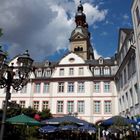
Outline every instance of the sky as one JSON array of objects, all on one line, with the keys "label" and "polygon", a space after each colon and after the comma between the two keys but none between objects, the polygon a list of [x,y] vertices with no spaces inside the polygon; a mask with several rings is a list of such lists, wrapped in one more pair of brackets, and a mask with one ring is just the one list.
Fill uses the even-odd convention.
[{"label": "sky", "polygon": [[[62,57],[68,50],[70,46],[69,40],[72,30],[76,27],[75,22],[75,16],[79,2],[79,0],[11,0],[0,0],[0,27],[3,31],[3,35],[0,39],[0,44],[3,50],[8,52],[9,57],[12,58],[18,54],[22,54],[25,50],[29,50],[30,56],[36,61],[43,61],[47,59],[52,61],[56,61]],[[114,56],[118,46],[118,33],[120,28],[132,28],[131,9],[132,0],[81,0],[84,8],[84,12],[86,15],[87,22],[89,25],[89,30],[91,33],[91,43],[94,49],[95,58],[99,58],[101,56],[105,58]]]}]

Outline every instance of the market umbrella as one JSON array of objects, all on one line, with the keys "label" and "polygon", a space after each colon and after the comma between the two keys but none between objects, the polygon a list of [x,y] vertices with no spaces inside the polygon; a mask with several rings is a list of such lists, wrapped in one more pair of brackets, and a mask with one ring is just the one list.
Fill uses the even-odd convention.
[{"label": "market umbrella", "polygon": [[120,116],[114,116],[106,120],[102,121],[101,125],[114,125],[114,124],[123,126],[124,125],[132,124],[136,124],[136,121],[130,119]]},{"label": "market umbrella", "polygon": [[85,125],[87,126],[83,126],[79,127],[79,130],[83,132],[86,132],[84,131],[95,133],[96,132],[96,128],[90,125]]},{"label": "market umbrella", "polygon": [[55,126],[47,125],[48,126],[44,126],[40,128],[39,127],[39,132],[44,133],[44,134],[47,133],[52,133],[57,131],[59,129]]},{"label": "market umbrella", "polygon": [[111,133],[120,133],[121,130],[118,128],[112,127],[111,129],[111,127],[107,130]]},{"label": "market umbrella", "polygon": [[60,126],[59,129],[64,131],[69,130],[74,130],[78,128],[76,125],[62,125],[64,126]]},{"label": "market umbrella", "polygon": [[12,124],[18,124],[25,125],[29,125],[34,126],[32,125],[37,125],[37,126],[41,124],[41,123],[30,117],[26,115],[22,114],[21,115],[15,116],[7,119],[6,122],[8,122]]},{"label": "market umbrella", "polygon": [[88,125],[89,123],[88,122],[77,118],[73,116],[66,116],[62,117],[58,117],[50,119],[44,120],[40,123],[47,124],[55,124],[68,123],[74,123],[80,125]]}]

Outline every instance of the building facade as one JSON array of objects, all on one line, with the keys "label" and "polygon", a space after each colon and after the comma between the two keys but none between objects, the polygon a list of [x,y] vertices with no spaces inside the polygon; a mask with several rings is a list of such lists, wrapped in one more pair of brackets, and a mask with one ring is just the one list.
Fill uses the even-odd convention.
[{"label": "building facade", "polygon": [[136,60],[136,49],[135,42],[134,33],[133,29],[120,29],[119,33],[119,37],[117,55],[117,61],[118,67],[117,72],[115,76],[115,81],[117,89],[118,98],[119,106],[119,114],[126,117],[131,117],[136,115],[139,114],[139,110],[138,93],[138,83],[137,79]]},{"label": "building facade", "polygon": [[[20,104],[21,107],[31,107],[37,110],[42,110],[48,107],[53,115],[54,116],[63,116],[68,114],[77,116],[79,118],[86,120],[90,122],[95,123],[103,119],[106,119],[113,116],[118,114],[118,104],[116,88],[114,77],[115,77],[117,64],[114,57],[107,59],[100,57],[99,59],[95,59],[92,47],[90,41],[90,33],[88,30],[88,25],[86,22],[86,16],[83,12],[83,7],[81,3],[80,3],[77,9],[77,14],[76,12],[75,19],[76,27],[72,32],[70,38],[70,52],[66,55],[59,61],[54,63],[54,62],[45,61],[43,62],[34,62],[35,71],[31,74],[30,82],[22,90],[17,92],[11,89],[12,96],[11,97],[11,101]],[[0,105],[2,109],[4,101],[5,96],[5,92],[3,88],[0,92]],[[16,65],[16,58],[10,62]]]},{"label": "building facade", "polygon": [[[56,62],[51,62],[47,60],[42,62],[34,62],[34,71],[31,75],[29,83],[20,91],[16,92],[15,90],[11,89],[12,96],[11,97],[11,101],[20,104],[21,107],[31,107],[39,111],[49,108],[54,117],[55,116],[73,115],[90,122],[95,123],[99,122],[99,121],[119,114],[123,116],[130,117],[140,114],[140,95],[138,94],[140,90],[140,70],[139,66],[140,58],[140,35],[139,17],[138,11],[140,3],[139,4],[140,0],[134,0],[132,8],[132,16],[134,24],[134,29],[120,29],[119,33],[118,46],[117,54],[111,58],[105,59],[101,57],[97,59],[94,57],[94,53],[91,45],[90,38],[90,33],[88,29],[88,25],[81,2],[77,8],[77,10],[75,17],[76,28],[72,31],[70,38],[70,49],[69,53],[65,55],[62,59]],[[5,90],[1,88],[0,93],[0,107],[2,108],[4,103],[5,95]],[[10,61],[15,65],[17,65],[16,61],[18,56]]]},{"label": "building facade", "polygon": [[[140,64],[139,66],[140,62],[140,0],[134,0],[132,4],[131,12],[132,16],[133,25],[135,38],[136,42],[136,58],[137,60],[136,59],[137,73],[138,87],[138,91],[140,94]],[[140,95],[138,96],[139,104],[139,113],[140,111]]]}]

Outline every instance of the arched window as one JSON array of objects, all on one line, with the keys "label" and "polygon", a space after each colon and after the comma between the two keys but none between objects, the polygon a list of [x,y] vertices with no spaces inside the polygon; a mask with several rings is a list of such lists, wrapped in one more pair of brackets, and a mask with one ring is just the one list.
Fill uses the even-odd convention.
[{"label": "arched window", "polygon": [[110,71],[109,67],[105,66],[107,67],[104,67],[104,75],[110,75]]},{"label": "arched window", "polygon": [[99,67],[95,67],[94,70],[94,75],[100,75],[100,68]]}]

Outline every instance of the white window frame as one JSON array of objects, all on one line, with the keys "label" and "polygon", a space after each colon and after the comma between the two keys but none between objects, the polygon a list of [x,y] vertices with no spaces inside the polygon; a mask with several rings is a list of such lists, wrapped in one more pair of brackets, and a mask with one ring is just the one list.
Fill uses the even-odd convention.
[{"label": "white window frame", "polygon": [[42,110],[50,108],[49,107],[49,101],[42,101]]},{"label": "white window frame", "polygon": [[74,82],[68,82],[68,88],[67,89],[69,93],[75,92],[74,91]]},{"label": "white window frame", "polygon": [[94,113],[98,113],[97,114],[101,113],[101,101],[97,100],[95,100],[94,103]]},{"label": "white window frame", "polygon": [[110,92],[110,82],[104,82],[104,92],[108,92],[106,93]]},{"label": "white window frame", "polygon": [[84,93],[85,91],[85,82],[78,82],[78,93]]},{"label": "white window frame", "polygon": [[63,93],[64,91],[64,82],[59,82],[58,85],[58,91],[59,93]]},{"label": "white window frame", "polygon": [[84,113],[85,111],[85,102],[86,101],[82,100],[77,102],[79,103],[77,104],[78,106],[78,110],[77,108],[78,112],[79,113]]},{"label": "white window frame", "polygon": [[50,83],[49,82],[45,82],[43,86],[43,93],[49,93],[50,89]]},{"label": "white window frame", "polygon": [[57,113],[63,113],[64,109],[64,101],[57,101]]},{"label": "white window frame", "polygon": [[74,111],[74,101],[67,101],[67,112],[69,113],[73,113]]},{"label": "white window frame", "polygon": [[109,115],[112,111],[112,103],[109,99],[108,101],[104,101],[104,113],[109,113]]}]

